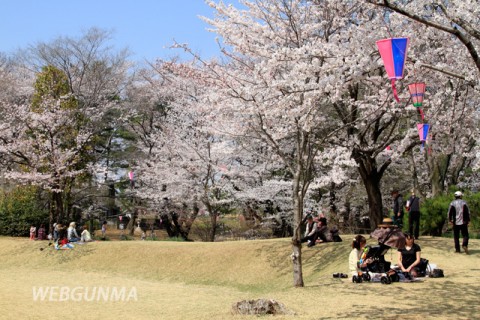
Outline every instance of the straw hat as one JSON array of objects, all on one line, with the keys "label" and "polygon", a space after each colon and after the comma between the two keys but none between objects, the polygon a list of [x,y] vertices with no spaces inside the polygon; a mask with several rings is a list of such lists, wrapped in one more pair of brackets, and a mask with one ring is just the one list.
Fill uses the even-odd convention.
[{"label": "straw hat", "polygon": [[393,221],[392,219],[387,217],[388,218],[383,218],[382,223],[383,224],[380,224],[376,227],[385,228],[389,228],[394,227]]}]

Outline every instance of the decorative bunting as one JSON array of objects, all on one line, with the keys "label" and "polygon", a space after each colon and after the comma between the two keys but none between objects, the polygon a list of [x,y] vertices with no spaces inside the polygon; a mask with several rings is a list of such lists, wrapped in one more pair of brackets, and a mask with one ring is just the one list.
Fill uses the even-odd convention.
[{"label": "decorative bunting", "polygon": [[408,88],[411,96],[412,102],[415,107],[421,107],[423,103],[424,95],[426,88],[426,84],[424,83],[413,83],[408,85]]},{"label": "decorative bunting", "polygon": [[395,85],[395,79],[403,79],[405,60],[406,60],[409,38],[388,38],[376,42],[380,55],[384,63],[385,68],[388,76],[391,81],[392,88],[395,99],[399,102],[397,91]]},{"label": "decorative bunting", "polygon": [[422,143],[421,150],[423,151],[424,146],[427,139],[428,134],[429,130],[429,124],[423,123],[421,124],[417,124],[417,129],[419,136],[420,140]]}]

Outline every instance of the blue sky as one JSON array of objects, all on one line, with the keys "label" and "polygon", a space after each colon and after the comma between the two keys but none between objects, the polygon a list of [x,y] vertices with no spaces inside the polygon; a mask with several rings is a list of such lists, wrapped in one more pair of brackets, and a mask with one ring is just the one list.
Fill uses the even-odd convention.
[{"label": "blue sky", "polygon": [[[112,44],[118,49],[128,47],[132,53],[131,59],[136,61],[149,60],[156,58],[167,58],[181,53],[180,50],[173,50],[164,48],[173,43],[173,39],[180,43],[187,43],[204,57],[210,57],[218,55],[218,49],[215,40],[216,34],[207,31],[208,25],[198,18],[199,15],[213,17],[213,10],[201,0],[50,0],[2,0],[0,12],[0,51],[9,54],[20,48],[24,48],[39,41],[48,42],[60,36],[78,37],[84,30],[94,27],[113,31],[113,37]],[[223,2],[230,3],[236,1],[230,0]]]}]

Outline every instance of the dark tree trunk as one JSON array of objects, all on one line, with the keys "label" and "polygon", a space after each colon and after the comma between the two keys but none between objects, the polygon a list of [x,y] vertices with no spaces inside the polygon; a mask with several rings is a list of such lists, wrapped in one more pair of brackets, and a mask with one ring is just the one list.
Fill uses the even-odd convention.
[{"label": "dark tree trunk", "polygon": [[161,217],[162,221],[162,225],[164,226],[167,233],[170,238],[175,237],[176,237],[176,235],[174,229],[172,228],[172,224],[169,216],[167,215],[169,214],[163,214]]},{"label": "dark tree trunk", "polygon": [[212,206],[208,200],[202,202],[205,205],[207,209],[210,214],[210,219],[211,223],[210,228],[208,241],[210,242],[214,242],[215,240],[216,233],[217,229],[217,214]]},{"label": "dark tree trunk", "polygon": [[432,189],[432,196],[437,196],[442,194],[445,190],[445,185],[446,175],[448,171],[449,165],[450,167],[451,154],[446,155],[440,155],[436,157],[431,157],[429,160],[430,177],[430,181]]},{"label": "dark tree trunk", "polygon": [[370,227],[375,227],[383,221],[383,211],[382,196],[380,186],[380,184],[383,174],[391,161],[389,160],[382,165],[380,169],[377,168],[376,159],[367,154],[361,152],[357,150],[354,150],[353,157],[359,166],[359,172],[367,194],[369,207]]},{"label": "dark tree trunk", "polygon": [[380,181],[376,175],[368,175],[364,181],[362,177],[362,179],[367,193],[369,207],[369,211],[370,225],[375,227],[382,222],[383,218],[383,209],[382,196],[380,188]]},{"label": "dark tree trunk", "polygon": [[329,201],[330,213],[336,216],[337,211],[337,207],[335,203],[336,201],[336,190],[335,188],[336,186],[334,182],[331,182],[330,186],[329,195]]},{"label": "dark tree trunk", "polygon": [[215,240],[216,233],[217,227],[217,214],[211,213],[210,215],[211,223],[211,227],[209,239],[209,242],[214,242]]},{"label": "dark tree trunk", "polygon": [[172,212],[171,214],[172,220],[173,223],[175,228],[175,232],[176,236],[180,236],[186,241],[190,241],[188,238],[188,234],[184,231],[178,220],[179,217],[177,213],[176,212]]},{"label": "dark tree trunk", "polygon": [[52,199],[48,202],[49,212],[49,233],[53,234],[53,224],[58,221],[55,216],[52,203],[53,199]]},{"label": "dark tree trunk", "polygon": [[188,236],[192,226],[197,217],[200,210],[200,209],[195,201],[193,204],[193,212],[192,214],[189,218],[184,229],[186,234]]},{"label": "dark tree trunk", "polygon": [[413,188],[417,195],[419,195],[423,198],[425,197],[425,193],[420,190],[418,178],[418,174],[417,170],[414,156],[413,151],[410,151],[409,154],[411,162],[412,174]]},{"label": "dark tree trunk", "polygon": [[68,222],[63,220],[65,220],[63,204],[63,200],[62,193],[57,192],[53,192],[52,195],[52,210],[54,213],[54,218],[57,222],[58,223],[63,223]]}]

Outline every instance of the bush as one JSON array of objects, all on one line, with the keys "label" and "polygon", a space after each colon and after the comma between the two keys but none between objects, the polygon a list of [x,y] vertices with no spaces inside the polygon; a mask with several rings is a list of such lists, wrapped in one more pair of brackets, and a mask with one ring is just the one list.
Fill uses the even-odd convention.
[{"label": "bush", "polygon": [[0,195],[0,235],[17,236],[28,236],[30,227],[32,224],[39,228],[41,224],[44,224],[48,232],[49,215],[48,210],[40,205],[39,189],[37,187],[29,186],[19,186],[8,192],[5,192]]},{"label": "bush", "polygon": [[199,239],[201,241],[209,241],[211,232],[212,226],[210,219],[210,217],[202,216],[196,218],[192,226],[191,227],[189,234],[190,237],[195,240]]}]

